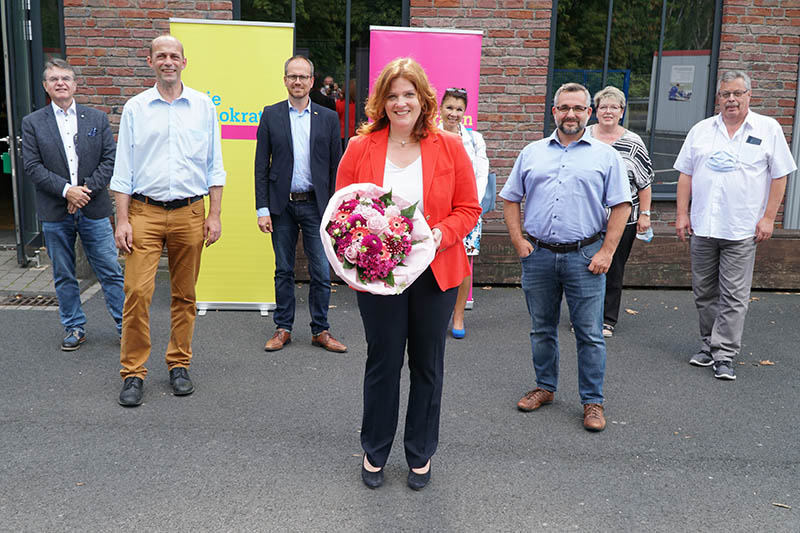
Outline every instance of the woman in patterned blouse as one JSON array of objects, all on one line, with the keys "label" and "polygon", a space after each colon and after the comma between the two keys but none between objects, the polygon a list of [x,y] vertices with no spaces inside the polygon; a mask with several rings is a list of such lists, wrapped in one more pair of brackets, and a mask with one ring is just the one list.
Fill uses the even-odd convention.
[{"label": "woman in patterned blouse", "polygon": [[598,123],[588,128],[591,135],[601,141],[609,144],[619,151],[626,165],[631,188],[632,206],[630,218],[617,248],[607,275],[604,311],[603,337],[612,337],[618,319],[625,264],[628,258],[637,233],[644,233],[650,228],[651,186],[654,175],[648,151],[639,135],[623,127],[620,123],[626,104],[625,95],[616,87],[608,86],[594,95],[594,102]]}]

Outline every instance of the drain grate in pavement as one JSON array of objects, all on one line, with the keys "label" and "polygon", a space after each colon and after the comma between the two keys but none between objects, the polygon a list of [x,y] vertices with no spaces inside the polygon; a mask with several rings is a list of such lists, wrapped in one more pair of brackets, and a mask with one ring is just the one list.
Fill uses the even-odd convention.
[{"label": "drain grate in pavement", "polygon": [[41,296],[43,295],[33,296],[14,295],[9,297],[4,300],[0,300],[0,305],[7,305],[20,307],[24,306],[47,307],[58,307],[58,301],[57,297],[49,296]]}]

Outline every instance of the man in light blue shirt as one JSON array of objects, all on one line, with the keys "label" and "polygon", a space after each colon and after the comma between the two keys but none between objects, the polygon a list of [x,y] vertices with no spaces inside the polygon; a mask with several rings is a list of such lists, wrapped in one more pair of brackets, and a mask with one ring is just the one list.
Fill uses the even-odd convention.
[{"label": "man in light blue shirt", "polygon": [[[110,187],[115,193],[117,211],[116,244],[127,256],[125,273],[125,304],[123,313],[121,359],[124,384],[119,399],[120,405],[132,407],[142,404],[143,380],[148,372],[144,366],[150,354],[149,310],[158,262],[165,244],[168,252],[171,289],[171,332],[166,357],[173,393],[177,396],[192,394],[194,387],[187,370],[191,360],[196,298],[195,291],[203,245],[209,246],[220,238],[221,230],[220,216],[222,192],[226,176],[222,162],[220,132],[215,107],[208,96],[185,86],[181,81],[181,73],[186,65],[182,44],[174,37],[167,35],[152,40],[147,61],[156,74],[156,85],[129,100],[124,107],[120,124],[116,159]],[[206,217],[203,199],[208,194],[209,210]]]},{"label": "man in light blue shirt", "polygon": [[272,244],[275,256],[275,280],[276,308],[273,314],[276,330],[265,346],[266,351],[278,351],[290,342],[295,313],[294,276],[295,254],[298,237],[301,231],[311,281],[309,287],[309,308],[311,319],[312,344],[333,352],[344,352],[347,348],[330,334],[327,317],[330,295],[330,273],[319,232],[322,215],[335,188],[336,173],[341,155],[339,120],[335,112],[311,102],[309,96],[314,80],[313,64],[303,56],[294,56],[285,62],[284,79],[289,98],[264,108],[258,129],[255,163],[255,191],[258,226],[263,233],[272,233]]},{"label": "man in light blue shirt", "polygon": [[[580,395],[584,410],[584,428],[601,432],[605,427],[603,388],[606,352],[602,331],[605,277],[630,213],[631,199],[625,164],[615,149],[591,137],[584,129],[592,112],[589,92],[581,84],[567,83],[556,91],[552,112],[558,128],[550,137],[530,144],[521,152],[500,195],[504,200],[504,215],[509,234],[522,263],[522,285],[532,322],[531,339],[533,363],[538,386],[527,393],[517,404],[519,409],[528,412],[552,402],[557,388],[559,350],[557,328],[559,323],[562,294],[566,296],[577,341]],[[522,234],[520,202],[525,199],[524,226],[529,238]]]}]

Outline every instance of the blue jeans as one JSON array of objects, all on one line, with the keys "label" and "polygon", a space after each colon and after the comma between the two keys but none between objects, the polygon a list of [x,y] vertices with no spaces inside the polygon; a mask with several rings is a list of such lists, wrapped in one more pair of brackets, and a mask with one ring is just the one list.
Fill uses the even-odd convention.
[{"label": "blue jeans", "polygon": [[52,263],[55,288],[59,303],[59,310],[61,322],[67,332],[76,329],[85,331],[86,318],[81,307],[79,286],[75,274],[75,250],[76,234],[80,236],[86,256],[100,283],[104,294],[107,309],[116,323],[117,331],[121,332],[122,312],[124,302],[123,275],[120,265],[112,227],[108,218],[90,219],[83,216],[80,210],[73,214],[68,214],[63,220],[56,222],[42,222],[47,251]]},{"label": "blue jeans", "polygon": [[592,256],[603,246],[601,240],[569,253],[557,253],[536,246],[531,254],[521,259],[522,269],[522,285],[532,322],[531,338],[532,356],[538,387],[555,392],[557,388],[559,355],[558,332],[562,294],[566,296],[571,319],[576,335],[579,378],[579,391],[582,403],[603,403],[603,389],[606,355],[606,350],[602,331],[606,274],[594,275],[588,269]]},{"label": "blue jeans", "polygon": [[282,214],[271,214],[273,228],[272,241],[276,264],[275,276],[276,307],[273,317],[276,327],[291,331],[295,314],[295,280],[294,276],[295,254],[299,231],[302,230],[304,251],[308,261],[308,270],[310,278],[309,297],[310,325],[313,336],[329,329],[327,318],[330,296],[330,268],[323,249],[320,233],[321,218],[315,200],[302,202],[289,202]]}]

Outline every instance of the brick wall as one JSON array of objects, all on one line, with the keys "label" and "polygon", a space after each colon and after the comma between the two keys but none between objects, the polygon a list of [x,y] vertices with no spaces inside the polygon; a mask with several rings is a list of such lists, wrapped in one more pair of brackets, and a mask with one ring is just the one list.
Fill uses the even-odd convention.
[{"label": "brick wall", "polygon": [[154,76],[145,59],[147,55],[149,42],[155,37],[169,31],[169,17],[212,19],[232,19],[232,1],[222,1],[113,0],[64,0],[64,22],[67,59],[76,70],[78,86],[76,98],[80,103],[89,104],[108,113],[113,128],[116,132],[124,103],[131,97],[154,84]]},{"label": "brick wall", "polygon": [[746,71],[751,77],[753,86],[751,108],[762,114],[773,116],[782,126],[790,142],[794,114],[797,85],[798,54],[800,54],[800,0],[726,0],[724,4],[719,67],[720,74],[726,70],[739,69]]},{"label": "brick wall", "polygon": [[[437,27],[484,30],[481,64],[479,111],[477,130],[483,134],[487,142],[490,168],[498,174],[498,192],[521,149],[529,143],[542,138],[544,120],[550,32],[551,2],[545,0],[411,0],[411,25],[415,27]],[[502,219],[502,207],[499,202],[497,209],[488,219],[498,221]]]},{"label": "brick wall", "polygon": [[[758,113],[774,117],[782,126],[788,142],[790,142],[794,117],[798,70],[798,55],[800,51],[800,0],[729,0],[724,3],[719,68],[719,73],[729,70],[738,69],[746,71],[752,78],[752,96],[750,107]],[[780,205],[775,226],[782,227],[784,205]]]}]

